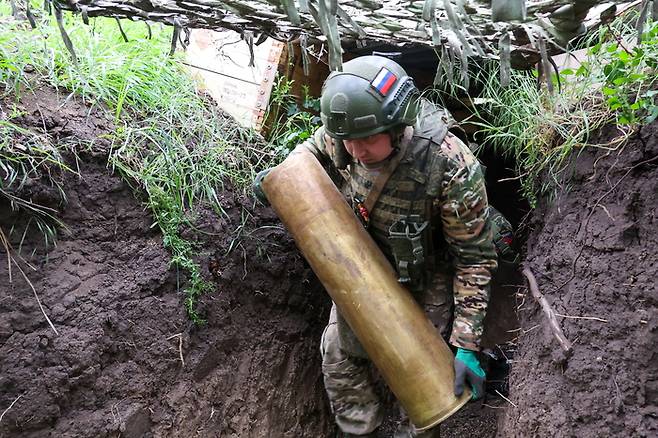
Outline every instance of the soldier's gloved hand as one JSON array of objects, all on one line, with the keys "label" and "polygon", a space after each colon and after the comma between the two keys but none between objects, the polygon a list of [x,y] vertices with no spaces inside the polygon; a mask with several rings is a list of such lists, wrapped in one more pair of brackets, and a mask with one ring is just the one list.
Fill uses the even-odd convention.
[{"label": "soldier's gloved hand", "polygon": [[479,361],[476,356],[475,352],[466,349],[458,348],[454,363],[455,376],[454,395],[459,396],[463,393],[466,380],[470,384],[472,392],[471,400],[475,400],[480,399],[484,394],[484,389],[485,373],[481,366]]},{"label": "soldier's gloved hand", "polygon": [[262,183],[267,174],[273,169],[269,168],[258,173],[252,184],[252,189],[255,196],[257,200],[266,206],[270,205],[268,200],[262,188]]}]

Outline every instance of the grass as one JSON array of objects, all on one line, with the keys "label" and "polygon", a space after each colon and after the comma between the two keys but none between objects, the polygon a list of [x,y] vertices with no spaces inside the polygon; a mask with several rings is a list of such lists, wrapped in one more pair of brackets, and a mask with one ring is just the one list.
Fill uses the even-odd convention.
[{"label": "grass", "polygon": [[56,24],[42,13],[37,30],[30,30],[25,23],[9,22],[0,33],[0,84],[4,84],[4,95],[18,98],[36,84],[46,82],[108,112],[114,120],[116,131],[111,138],[113,145],[109,158],[110,165],[124,177],[137,192],[146,194],[145,206],[153,213],[154,223],[162,232],[164,244],[172,254],[171,263],[188,274],[189,279],[186,289],[185,308],[193,321],[203,322],[196,310],[196,302],[199,295],[211,289],[211,285],[202,279],[200,264],[195,260],[199,250],[198,245],[182,236],[183,228],[192,224],[196,207],[206,204],[221,214],[223,210],[217,194],[227,180],[240,190],[248,187],[256,171],[268,165],[273,155],[263,148],[252,145],[262,144],[250,130],[240,128],[230,119],[222,115],[198,93],[194,82],[180,64],[180,55],[168,56],[172,27],[152,26],[152,39],[147,39],[148,29],[144,23],[122,20],[122,27],[129,40],[125,43],[115,20],[99,18],[91,20],[90,26],[84,26],[79,18],[66,14],[64,22],[76,52],[77,63],[73,62],[62,41]]},{"label": "grass", "polygon": [[[484,89],[477,102],[475,114],[480,136],[499,153],[513,157],[517,165],[516,173],[521,181],[523,194],[534,208],[540,195],[550,194],[552,188],[560,184],[561,177],[570,156],[586,147],[618,148],[641,123],[650,122],[652,112],[658,112],[652,100],[656,93],[651,91],[656,85],[656,70],[658,50],[656,39],[658,28],[655,24],[650,25],[643,42],[629,53],[618,41],[631,41],[637,37],[632,19],[625,17],[591,37],[584,45],[590,48],[587,58],[576,71],[564,70],[560,76],[561,89],[552,95],[537,86],[536,74],[530,72],[512,71],[510,87],[500,87],[497,71],[492,71],[485,81]],[[605,144],[593,142],[591,134],[608,124],[617,124],[619,131],[619,137]],[[553,80],[556,86],[558,78],[554,76]],[[639,98],[645,98],[640,105]]]},{"label": "grass", "polygon": [[[5,199],[13,210],[21,210],[27,213],[43,236],[46,247],[55,242],[56,228],[64,225],[56,218],[54,209],[38,204],[28,197],[22,195],[22,190],[33,180],[43,181],[57,188],[61,199],[65,202],[65,193],[59,181],[59,177],[63,171],[75,172],[66,165],[58,148],[51,142],[47,136],[38,134],[23,128],[9,121],[0,119],[0,197]],[[26,233],[30,226],[25,226]]]},{"label": "grass", "polygon": [[269,127],[268,138],[273,150],[275,162],[283,159],[300,143],[312,136],[316,129],[321,124],[319,115],[320,109],[320,99],[311,97],[307,86],[302,86],[302,94],[301,99],[292,94],[293,81],[279,75],[273,87],[267,114],[265,118]]},{"label": "grass", "polygon": [[[590,145],[590,133],[603,126],[614,121],[614,115],[605,105],[604,100],[584,87],[565,88],[562,92],[552,96],[537,88],[537,83],[534,77],[515,71],[511,76],[510,88],[501,89],[497,83],[487,83],[481,98],[486,107],[486,116],[479,112],[478,117],[488,122],[479,122],[480,134],[497,153],[508,156],[512,156],[517,165],[516,173],[521,179],[523,194],[534,208],[539,195],[545,194],[549,187],[557,183],[569,156],[577,149]],[[497,82],[497,77],[489,80]]]}]

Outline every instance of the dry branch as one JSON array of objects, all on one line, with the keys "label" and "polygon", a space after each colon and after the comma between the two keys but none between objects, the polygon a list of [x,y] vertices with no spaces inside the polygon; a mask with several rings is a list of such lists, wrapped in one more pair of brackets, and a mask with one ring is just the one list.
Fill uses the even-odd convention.
[{"label": "dry branch", "polygon": [[590,316],[580,316],[568,315],[556,313],[556,317],[557,316],[568,319],[574,319],[591,320],[606,323],[609,321],[607,320],[602,318]]},{"label": "dry branch", "polygon": [[518,408],[518,406],[514,403],[507,397],[505,396],[497,390],[494,391],[497,393],[497,394],[511,405],[516,408]]},{"label": "dry branch", "polygon": [[35,298],[40,309],[42,313],[49,325],[56,335],[60,335],[52,322],[46,313],[44,308],[35,288],[23,270],[14,259],[14,262],[25,280],[28,284],[32,290]]},{"label": "dry branch", "polygon": [[528,282],[529,288],[535,300],[539,303],[549,322],[549,325],[555,337],[566,355],[570,355],[572,353],[573,349],[571,342],[566,338],[557,320],[556,313],[547,300],[539,291],[536,279],[533,273],[526,266],[522,271]]},{"label": "dry branch", "polygon": [[10,254],[9,243],[2,229],[0,227],[0,242],[2,245],[7,255],[8,275],[10,285],[12,282],[12,275],[11,262],[12,262]]},{"label": "dry branch", "polygon": [[181,366],[184,367],[185,363],[183,355],[183,333],[179,333],[166,338],[166,340],[170,340],[174,338],[178,338],[178,346],[179,358],[181,362]]}]

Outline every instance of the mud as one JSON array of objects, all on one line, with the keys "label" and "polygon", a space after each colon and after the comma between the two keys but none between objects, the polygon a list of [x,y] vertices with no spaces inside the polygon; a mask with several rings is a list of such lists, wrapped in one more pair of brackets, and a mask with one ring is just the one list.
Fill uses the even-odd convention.
[{"label": "mud", "polygon": [[[203,211],[197,227],[201,250],[198,256],[208,278],[214,278],[215,292],[204,297],[200,307],[208,322],[202,328],[191,325],[183,310],[184,275],[169,266],[169,257],[151,219],[127,185],[106,168],[107,144],[100,138],[114,128],[101,112],[45,88],[25,97],[17,108],[24,113],[12,121],[34,130],[46,131],[52,139],[76,149],[79,158],[69,155],[68,162],[81,175],[61,175],[66,203],[53,188],[33,180],[21,193],[55,209],[67,228],[60,230],[56,247],[45,248],[40,234],[31,224],[23,239],[27,218],[0,204],[0,225],[26,262],[19,261],[58,333],[52,331],[40,310],[32,289],[13,265],[10,284],[6,252],[0,251],[0,410],[0,437],[203,437],[327,436],[332,426],[322,387],[317,342],[328,313],[328,299],[271,212],[254,213],[252,200],[228,189],[222,194],[226,217]],[[10,102],[1,103],[6,111]]]},{"label": "mud", "polygon": [[[658,235],[658,123],[643,128],[626,146],[617,150],[585,150],[571,163],[565,184],[554,202],[546,202],[534,213],[525,264],[536,274],[540,289],[557,313],[567,317],[557,317],[565,335],[574,344],[571,358],[563,355],[547,324],[545,316],[527,292],[520,297],[519,304],[522,331],[517,341],[518,351],[513,361],[510,379],[512,403],[500,418],[499,437],[627,437],[653,437],[658,435],[658,291],[656,286]],[[598,141],[610,140],[619,134],[612,127],[600,132]]]},{"label": "mud", "polygon": [[[207,324],[192,326],[183,310],[185,275],[169,265],[170,258],[149,215],[130,188],[107,167],[107,134],[115,128],[103,112],[47,88],[27,96],[17,105],[22,114],[12,121],[47,135],[77,152],[66,157],[79,174],[59,175],[66,197],[42,181],[31,181],[21,193],[57,210],[66,227],[60,230],[56,247],[45,247],[39,231],[23,216],[0,204],[0,225],[25,261],[19,261],[59,334],[49,328],[32,290],[14,265],[10,284],[7,255],[0,249],[0,437],[332,437],[335,431],[323,387],[317,346],[328,315],[330,301],[273,212],[226,184],[220,196],[226,215],[200,209],[193,229],[184,230],[184,235],[199,242],[197,258],[216,290],[202,297],[199,309]],[[560,314],[606,320],[559,318],[575,349],[571,359],[562,357],[536,304],[525,294],[517,295],[515,271],[504,267],[496,278],[484,341],[488,348],[511,338],[513,349],[510,402],[503,400],[496,392],[508,393],[505,372],[491,378],[487,400],[469,405],[442,425],[442,437],[655,436],[656,430],[656,249],[657,160],[658,142],[655,124],[619,152],[585,152],[573,161],[571,190],[561,194],[557,203],[544,205],[533,218],[526,263],[537,275],[543,292]],[[393,397],[381,386],[390,413],[378,436],[391,437],[399,419]],[[516,222],[522,215],[503,202],[511,197],[493,184],[492,202]],[[512,305],[518,297],[523,327],[519,333]],[[491,178],[498,170],[490,164]]]}]

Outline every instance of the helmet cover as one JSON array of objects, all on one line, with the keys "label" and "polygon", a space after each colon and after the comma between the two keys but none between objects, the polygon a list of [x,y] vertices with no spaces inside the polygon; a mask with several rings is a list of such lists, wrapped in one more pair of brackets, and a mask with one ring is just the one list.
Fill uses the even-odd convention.
[{"label": "helmet cover", "polygon": [[383,132],[399,125],[414,125],[418,111],[418,101],[419,93],[412,79],[399,64],[385,57],[379,56],[363,56],[346,62],[343,66],[343,72],[332,72],[324,83],[321,98],[321,118],[327,134],[336,139],[346,139],[361,138]]}]

